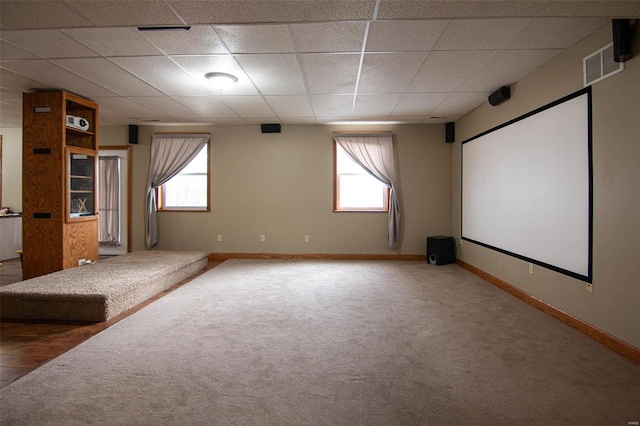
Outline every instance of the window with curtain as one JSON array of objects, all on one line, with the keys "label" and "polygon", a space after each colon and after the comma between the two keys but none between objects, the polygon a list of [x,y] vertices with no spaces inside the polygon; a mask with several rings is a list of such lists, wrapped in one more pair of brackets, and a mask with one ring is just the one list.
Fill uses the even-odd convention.
[{"label": "window with curtain", "polygon": [[164,211],[188,210],[191,211],[209,211],[209,160],[208,162],[209,142],[203,146],[195,157],[177,174],[158,188],[158,211]]},{"label": "window with curtain", "polygon": [[366,171],[365,169],[352,159],[349,155],[338,143],[334,141],[335,157],[334,167],[335,173],[334,211],[372,211],[387,212],[389,208],[389,187]]}]

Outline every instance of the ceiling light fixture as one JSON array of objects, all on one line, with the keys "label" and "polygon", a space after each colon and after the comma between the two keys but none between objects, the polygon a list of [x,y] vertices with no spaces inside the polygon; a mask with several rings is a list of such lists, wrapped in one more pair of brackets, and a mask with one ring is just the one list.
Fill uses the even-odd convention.
[{"label": "ceiling light fixture", "polygon": [[209,80],[213,88],[220,91],[225,90],[230,88],[238,81],[237,77],[231,74],[219,72],[212,72],[205,74],[205,78]]}]

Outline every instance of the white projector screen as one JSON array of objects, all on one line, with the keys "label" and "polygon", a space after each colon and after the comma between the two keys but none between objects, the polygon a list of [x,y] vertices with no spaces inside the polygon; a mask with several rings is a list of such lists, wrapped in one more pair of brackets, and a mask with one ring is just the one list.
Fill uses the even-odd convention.
[{"label": "white projector screen", "polygon": [[591,132],[591,91],[588,87],[467,140],[462,143],[462,239],[469,241],[588,282],[592,280],[591,255],[592,251],[592,175]]}]

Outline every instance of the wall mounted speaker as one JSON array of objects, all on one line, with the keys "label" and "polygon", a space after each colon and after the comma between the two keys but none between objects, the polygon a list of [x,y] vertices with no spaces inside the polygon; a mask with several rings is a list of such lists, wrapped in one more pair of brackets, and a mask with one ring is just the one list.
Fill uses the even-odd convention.
[{"label": "wall mounted speaker", "polygon": [[511,98],[510,97],[510,86],[503,86],[488,96],[488,101],[492,106],[496,106]]},{"label": "wall mounted speaker", "polygon": [[453,122],[449,122],[445,123],[445,142],[447,143],[451,143],[455,142],[455,123]]},{"label": "wall mounted speaker", "polygon": [[136,125],[129,125],[128,128],[128,140],[129,144],[138,144],[138,126]]},{"label": "wall mounted speaker", "polygon": [[631,52],[632,36],[633,31],[629,19],[613,19],[612,22],[613,37],[614,59],[615,62],[627,62],[632,56]]},{"label": "wall mounted speaker", "polygon": [[439,265],[443,265],[455,262],[454,241],[453,237],[447,236],[432,236],[427,238],[427,260],[429,264]]},{"label": "wall mounted speaker", "polygon": [[281,133],[281,124],[261,124],[261,129],[262,133]]}]

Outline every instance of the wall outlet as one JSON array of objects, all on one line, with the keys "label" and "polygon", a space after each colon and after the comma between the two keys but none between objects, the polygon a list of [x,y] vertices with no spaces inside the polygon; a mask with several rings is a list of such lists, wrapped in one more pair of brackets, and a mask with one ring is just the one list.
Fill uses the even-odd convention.
[{"label": "wall outlet", "polygon": [[265,235],[261,235],[260,237],[260,241],[263,242],[267,241],[266,240],[266,236]]},{"label": "wall outlet", "polygon": [[589,293],[593,294],[593,284],[589,283],[587,283],[586,286],[586,291]]},{"label": "wall outlet", "polygon": [[308,243],[310,240],[309,235],[305,235],[304,239],[305,243]]},{"label": "wall outlet", "polygon": [[218,234],[217,236],[217,240],[218,242],[222,242],[223,240],[223,238],[221,234]]},{"label": "wall outlet", "polygon": [[529,274],[534,274],[534,264],[529,262],[528,264],[528,268]]}]

